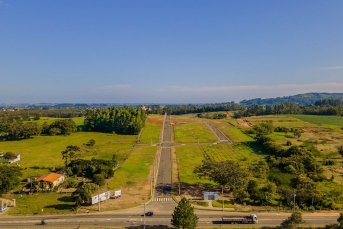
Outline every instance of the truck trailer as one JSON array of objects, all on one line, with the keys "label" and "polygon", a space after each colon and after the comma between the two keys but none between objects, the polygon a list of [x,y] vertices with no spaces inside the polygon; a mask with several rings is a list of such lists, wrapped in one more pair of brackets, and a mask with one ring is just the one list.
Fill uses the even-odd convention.
[{"label": "truck trailer", "polygon": [[222,219],[222,223],[237,224],[248,223],[252,224],[253,223],[258,223],[258,219],[256,215],[254,214],[246,216],[223,216]]}]

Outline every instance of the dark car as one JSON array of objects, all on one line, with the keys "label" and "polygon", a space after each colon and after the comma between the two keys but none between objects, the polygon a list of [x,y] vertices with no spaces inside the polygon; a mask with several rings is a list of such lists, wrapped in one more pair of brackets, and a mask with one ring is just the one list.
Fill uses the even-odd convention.
[{"label": "dark car", "polygon": [[148,216],[153,216],[153,212],[151,210],[150,212],[146,212],[145,215]]},{"label": "dark car", "polygon": [[166,189],[167,190],[172,190],[172,187],[171,186],[167,186]]}]

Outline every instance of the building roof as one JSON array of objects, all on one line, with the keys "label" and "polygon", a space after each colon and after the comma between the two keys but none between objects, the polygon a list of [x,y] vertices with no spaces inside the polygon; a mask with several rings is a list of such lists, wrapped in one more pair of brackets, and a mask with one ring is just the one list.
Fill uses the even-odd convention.
[{"label": "building roof", "polygon": [[53,173],[51,173],[49,174],[44,175],[40,177],[35,181],[40,181],[53,182],[62,176],[61,174]]}]

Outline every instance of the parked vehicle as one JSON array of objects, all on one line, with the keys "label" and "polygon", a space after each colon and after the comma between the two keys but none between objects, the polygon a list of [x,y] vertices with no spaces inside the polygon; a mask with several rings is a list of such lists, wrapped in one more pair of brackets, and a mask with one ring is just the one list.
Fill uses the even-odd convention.
[{"label": "parked vehicle", "polygon": [[258,223],[258,219],[256,215],[254,214],[247,216],[223,216],[222,219],[222,223],[238,224],[247,223]]}]

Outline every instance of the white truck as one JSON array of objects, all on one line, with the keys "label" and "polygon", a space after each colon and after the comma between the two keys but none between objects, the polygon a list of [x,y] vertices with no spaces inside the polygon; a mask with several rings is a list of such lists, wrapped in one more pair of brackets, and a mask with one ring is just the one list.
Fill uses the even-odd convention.
[{"label": "white truck", "polygon": [[249,223],[252,224],[258,223],[258,219],[256,215],[254,214],[246,216],[223,216],[222,219],[222,223],[237,224]]}]

